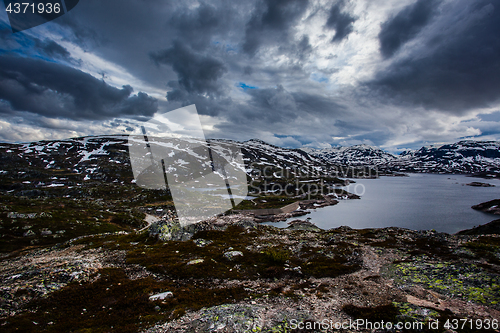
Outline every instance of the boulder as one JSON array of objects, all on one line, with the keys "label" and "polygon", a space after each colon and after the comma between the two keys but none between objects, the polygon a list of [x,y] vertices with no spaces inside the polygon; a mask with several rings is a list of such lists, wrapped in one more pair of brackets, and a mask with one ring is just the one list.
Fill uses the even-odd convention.
[{"label": "boulder", "polygon": [[240,251],[227,251],[229,252],[225,252],[224,255],[225,258],[231,261],[235,260],[238,257],[242,257],[243,255],[244,254]]},{"label": "boulder", "polygon": [[242,227],[245,229],[254,229],[257,225],[257,223],[253,221],[249,220],[242,220],[234,223],[233,225]]},{"label": "boulder", "polygon": [[183,241],[191,239],[193,233],[182,227],[177,219],[171,218],[163,219],[157,222],[152,224],[149,229],[149,235],[153,237],[157,237],[160,241],[168,241],[172,240],[177,241]]},{"label": "boulder", "polygon": [[200,247],[204,247],[214,242],[210,240],[207,240],[199,238],[200,239],[195,239],[194,242],[196,245],[196,246]]},{"label": "boulder", "polygon": [[205,262],[204,261],[204,259],[195,259],[190,261],[186,264],[189,265],[193,265],[201,263]]},{"label": "boulder", "polygon": [[173,293],[169,291],[168,291],[166,292],[165,292],[153,295],[149,297],[149,299],[150,301],[163,300],[167,298],[173,298]]},{"label": "boulder", "polygon": [[36,235],[35,232],[31,231],[33,230],[29,230],[27,231],[22,235],[25,237],[32,237]]},{"label": "boulder", "polygon": [[316,226],[314,223],[310,222],[310,218],[309,218],[304,221],[299,219],[288,222],[289,225],[287,229],[294,230],[319,231],[323,230],[322,229]]},{"label": "boulder", "polygon": [[52,231],[47,228],[45,228],[40,231],[40,232],[42,236],[45,236],[52,235]]}]

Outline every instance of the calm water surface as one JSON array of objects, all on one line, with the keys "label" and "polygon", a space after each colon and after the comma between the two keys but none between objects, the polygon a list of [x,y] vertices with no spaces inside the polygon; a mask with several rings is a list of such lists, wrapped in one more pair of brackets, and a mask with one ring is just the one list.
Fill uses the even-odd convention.
[{"label": "calm water surface", "polygon": [[[472,210],[470,206],[483,202],[500,198],[500,180],[471,178],[461,175],[412,174],[408,177],[382,177],[378,179],[355,179],[356,183],[344,188],[348,191],[362,195],[361,200],[341,200],[339,204],[314,210],[310,214],[298,218],[304,220],[310,216],[312,222],[322,229],[329,229],[345,225],[356,229],[367,228],[378,228],[394,226],[418,230],[433,229],[442,232],[452,233],[490,222],[500,217]],[[478,187],[464,186],[473,181],[485,182],[496,185],[496,187]],[[267,223],[281,228],[288,226],[287,222]]]}]

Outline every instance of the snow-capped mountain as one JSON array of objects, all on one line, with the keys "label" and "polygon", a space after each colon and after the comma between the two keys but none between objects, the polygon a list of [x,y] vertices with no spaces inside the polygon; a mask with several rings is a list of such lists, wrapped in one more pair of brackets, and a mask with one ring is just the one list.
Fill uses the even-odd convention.
[{"label": "snow-capped mountain", "polygon": [[325,161],[321,158],[307,153],[299,149],[289,149],[276,146],[267,143],[261,140],[255,139],[254,139],[240,143],[234,142],[241,150],[243,152],[245,163],[250,166],[254,165],[278,167],[278,168],[283,169],[304,168],[310,170],[314,170],[318,171],[324,169],[325,165]]},{"label": "snow-capped mountain", "polygon": [[322,149],[306,148],[300,148],[309,154],[323,159],[331,163],[336,164],[354,166],[374,166],[385,165],[397,159],[397,156],[384,151],[378,148],[375,148],[364,144],[362,145],[357,145],[349,147],[335,147]]},{"label": "snow-capped mountain", "polygon": [[[288,149],[275,146],[259,140],[240,142],[225,140],[209,140],[212,150],[223,155],[229,146],[239,148],[243,154],[244,165],[236,166],[252,177],[267,168],[267,174],[275,175],[277,170],[292,170],[291,178],[296,170],[305,170],[305,175],[318,174],[333,167],[349,166],[350,174],[339,174],[340,177],[357,177],[351,168],[359,169],[363,166],[376,167],[381,173],[388,172],[476,173],[498,177],[500,173],[500,143],[491,141],[461,141],[453,144],[425,147],[396,156],[379,149],[364,145],[317,150],[311,149]],[[101,182],[121,184],[131,184],[135,181],[130,161],[128,136],[122,135],[112,136],[93,136],[63,140],[44,141],[21,144],[0,143],[0,191],[13,191],[18,192],[38,190],[65,189],[69,192],[90,182]],[[197,159],[196,151],[179,149],[177,162],[167,167],[180,170],[188,163]]]},{"label": "snow-capped mountain", "polygon": [[321,158],[330,163],[357,166],[370,166],[377,167],[380,171],[448,173],[491,173],[496,174],[500,169],[500,142],[492,141],[461,141],[456,143],[423,147],[417,150],[407,150],[396,156],[379,149],[364,145],[360,145],[349,147],[337,147],[322,149],[301,148],[302,150],[310,154]]},{"label": "snow-capped mountain", "polygon": [[476,173],[492,171],[496,171],[500,169],[500,142],[492,141],[472,141],[468,140],[451,144],[423,147],[417,150],[404,152],[398,158],[386,164],[387,168],[395,171],[416,172],[453,173]]},{"label": "snow-capped mountain", "polygon": [[[42,141],[20,144],[0,143],[0,177],[16,180],[16,187],[22,187],[25,183],[27,188],[33,183],[38,183],[43,187],[53,187],[82,184],[88,181],[100,181],[120,183],[132,183],[134,178],[132,171],[129,154],[129,138],[125,135],[115,135],[111,136],[93,136],[61,140]],[[243,154],[244,165],[240,167],[250,175],[254,169],[261,169],[269,166],[273,171],[277,169],[305,169],[313,171],[320,171],[328,164],[320,158],[308,154],[298,149],[287,149],[271,145],[259,140],[240,142],[225,140],[209,140],[213,152],[222,155],[228,146],[239,148]],[[186,149],[181,146],[174,146],[174,151],[179,157],[173,165],[166,166],[173,172],[180,170],[186,163],[202,158],[195,149]],[[200,147],[208,143],[200,141]],[[8,186],[3,190],[10,190],[12,186]],[[62,176],[53,176],[58,173]]]}]

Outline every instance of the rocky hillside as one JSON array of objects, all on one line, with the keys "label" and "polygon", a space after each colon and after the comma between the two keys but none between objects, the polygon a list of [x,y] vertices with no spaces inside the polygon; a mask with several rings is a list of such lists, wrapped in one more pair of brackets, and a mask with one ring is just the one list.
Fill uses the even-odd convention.
[{"label": "rocky hillside", "polygon": [[383,150],[365,145],[360,145],[349,147],[339,147],[320,149],[302,148],[308,153],[331,163],[337,163],[358,166],[364,165],[377,167],[380,171],[397,172],[421,172],[444,173],[479,173],[487,177],[497,177],[500,172],[500,142],[490,141],[462,141],[452,144],[430,146],[404,152],[398,156],[383,151]]},{"label": "rocky hillside", "polygon": [[266,165],[285,169],[289,168],[290,169],[302,167],[317,171],[322,170],[325,166],[324,160],[298,149],[289,149],[283,148],[269,144],[261,140],[253,139],[242,143],[232,142],[240,148],[243,153],[245,162],[249,165],[254,164]]},{"label": "rocky hillside", "polygon": [[[118,186],[135,184],[130,161],[128,136],[113,135],[115,136],[93,136],[53,141],[44,141],[20,144],[0,143],[0,193],[35,197],[44,196],[57,196],[66,195],[70,197],[80,197],[86,187],[110,185]],[[222,155],[231,147],[240,149],[243,155],[235,167],[246,172],[248,176],[253,178],[265,175],[269,182],[285,180],[289,183],[298,176],[305,181],[320,174],[329,174],[331,168],[343,172],[342,176],[349,177],[355,176],[353,167],[343,169],[298,149],[287,149],[271,145],[259,140],[240,142],[224,140],[209,140],[213,152]],[[177,158],[174,163],[168,165],[169,171],[175,173],[187,172],[187,164],[205,158],[196,150],[196,146],[207,146],[207,142],[200,142],[187,149],[185,146],[175,144],[170,148]]]},{"label": "rocky hillside", "polygon": [[500,169],[500,142],[490,141],[460,141],[460,142],[438,146],[423,147],[417,150],[405,152],[399,156],[399,158],[387,164],[390,169],[409,172],[428,172],[451,173],[471,173],[488,172],[497,173]]},{"label": "rocky hillside", "polygon": [[[35,183],[44,188],[75,185],[69,178],[53,176],[53,172],[65,170],[73,174],[73,180],[84,181],[94,180],[123,183],[132,181],[133,177],[131,170],[128,147],[128,136],[91,136],[86,137],[55,141],[44,141],[21,144],[0,143],[0,176],[16,180],[22,180],[21,184],[31,184]],[[249,174],[252,168],[270,166],[271,168],[321,170],[325,167],[325,163],[322,159],[310,155],[300,150],[282,148],[268,144],[259,140],[252,140],[244,142],[236,142],[224,140],[211,140],[212,144],[216,144],[220,147],[230,144],[241,149],[245,163],[246,170]],[[186,154],[180,147],[178,151],[179,155]],[[23,187],[23,185],[17,184],[16,189]],[[195,152],[190,152],[192,156],[196,157]],[[15,188],[4,188],[4,190],[11,190]]]},{"label": "rocky hillside", "polygon": [[349,147],[335,147],[322,149],[302,148],[302,150],[314,156],[319,157],[331,163],[355,166],[363,166],[368,165],[372,166],[385,165],[397,159],[397,156],[394,155],[377,148],[366,145],[357,145]]},{"label": "rocky hillside", "polygon": [[[301,149],[287,149],[271,145],[259,140],[240,142],[221,140],[212,140],[212,146],[223,147],[227,145],[235,146],[242,151],[244,163],[241,167],[250,176],[263,173],[264,168],[271,175],[281,178],[285,170],[287,178],[293,178],[300,172],[307,177],[327,172],[333,168],[342,171],[342,166],[376,166],[380,171],[399,172],[482,173],[486,176],[498,176],[500,168],[500,142],[487,142],[461,141],[457,143],[439,146],[425,147],[396,156],[375,148],[363,145],[316,150],[307,148]],[[23,195],[39,195],[43,192],[66,191],[68,195],[78,193],[80,185],[93,181],[117,184],[130,184],[134,181],[131,169],[127,136],[94,136],[55,141],[44,141],[21,144],[0,144],[0,190],[4,193],[17,193]],[[179,150],[179,156],[190,154],[189,158],[196,159],[196,154]],[[351,169],[344,168],[352,173],[345,172],[340,176],[351,177],[356,176]],[[179,169],[188,158],[178,159],[180,165],[170,166]]]}]

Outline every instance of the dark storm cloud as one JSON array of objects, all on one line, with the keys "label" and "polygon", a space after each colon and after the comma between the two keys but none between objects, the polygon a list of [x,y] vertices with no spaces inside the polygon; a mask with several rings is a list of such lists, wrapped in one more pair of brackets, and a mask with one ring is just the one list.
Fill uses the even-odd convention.
[{"label": "dark storm cloud", "polygon": [[73,12],[64,16],[57,20],[56,23],[69,29],[73,32],[69,39],[73,42],[81,47],[86,50],[103,45],[110,42],[104,36],[98,32],[99,28],[92,25],[86,25],[82,23],[75,19]]},{"label": "dark storm cloud", "polygon": [[309,117],[312,116],[326,116],[339,115],[347,109],[331,99],[322,96],[301,92],[290,92],[281,85],[274,88],[256,89],[249,89],[245,91],[251,98],[246,104],[238,104],[234,103],[230,105],[233,110],[228,112],[230,119],[233,123],[246,124],[250,121],[254,124],[260,124],[265,123],[265,126],[286,126],[286,124],[292,122],[301,115]]},{"label": "dark storm cloud", "polygon": [[0,99],[9,103],[11,112],[25,111],[49,117],[65,118],[79,120],[93,120],[106,119],[122,115],[135,116],[152,116],[157,110],[157,101],[146,94],[141,92],[136,95],[131,95],[133,90],[131,86],[125,86],[121,89],[114,88],[88,74],[67,66],[35,59],[7,56],[0,56]]},{"label": "dark storm cloud", "polygon": [[334,37],[332,38],[332,42],[338,42],[342,40],[348,36],[353,30],[353,24],[356,20],[352,15],[343,11],[345,7],[345,2],[342,0],[336,3],[330,10],[329,16],[326,25],[329,29],[333,29],[336,31]]},{"label": "dark storm cloud", "polygon": [[183,89],[175,89],[167,93],[168,107],[171,110],[181,107],[195,104],[199,114],[205,115],[216,116],[222,113],[226,113],[235,108],[232,99],[224,96],[208,96],[196,93],[188,93]]},{"label": "dark storm cloud", "polygon": [[181,40],[196,49],[203,49],[207,47],[215,35],[224,35],[229,29],[228,25],[231,21],[233,15],[231,6],[226,6],[218,8],[210,4],[202,3],[196,10],[188,10],[185,8],[179,9],[169,22],[170,26],[177,30],[175,34],[177,39]]},{"label": "dark storm cloud", "polygon": [[56,42],[48,38],[43,39],[43,40],[27,34],[14,34],[5,26],[0,26],[0,49],[2,49],[3,53],[22,54],[25,56],[32,56],[53,59],[57,59],[69,62],[78,63],[75,59],[73,59],[67,49]]},{"label": "dark storm cloud", "polygon": [[63,38],[77,45],[84,51],[98,56],[125,69],[128,73],[152,86],[160,86],[165,84],[165,76],[175,74],[161,72],[152,64],[148,52],[169,46],[177,31],[168,25],[175,10],[175,6],[184,4],[177,1],[153,0],[144,1],[130,0],[110,0],[106,1],[96,0],[86,0],[80,2],[73,10],[49,24],[59,25],[58,30],[62,31]]},{"label": "dark storm cloud", "polygon": [[440,2],[435,0],[418,0],[417,2],[401,10],[398,14],[382,24],[382,27],[379,36],[381,53],[386,58],[390,57],[404,44],[416,36],[429,21],[435,13],[436,8]]},{"label": "dark storm cloud", "polygon": [[340,104],[330,98],[325,97],[308,93],[300,92],[295,92],[292,94],[299,110],[304,113],[329,116],[337,116],[343,113],[347,112],[347,108]]},{"label": "dark storm cloud", "polygon": [[45,55],[52,58],[65,59],[71,59],[71,54],[67,51],[68,50],[57,43],[49,39],[41,40],[36,38],[34,40],[35,44],[35,48],[40,52]]},{"label": "dark storm cloud", "polygon": [[12,32],[7,25],[3,24],[0,20],[0,41],[2,41],[12,35]]},{"label": "dark storm cloud", "polygon": [[254,55],[261,45],[268,43],[282,44],[287,42],[289,38],[289,30],[293,25],[304,13],[307,8],[308,0],[264,0],[261,5],[257,6],[252,16],[246,26],[245,36],[243,42],[243,51],[250,55]]},{"label": "dark storm cloud", "polygon": [[178,84],[188,93],[197,93],[201,94],[205,93],[218,95],[220,92],[220,86],[217,82],[227,70],[222,61],[209,56],[197,53],[179,41],[175,41],[172,47],[166,50],[152,53],[151,58],[158,64],[163,64],[171,66],[178,76]]},{"label": "dark storm cloud", "polygon": [[161,87],[167,82],[176,79],[176,73],[168,70],[160,70],[151,62],[150,52],[171,48],[175,39],[197,52],[219,52],[227,44],[238,45],[244,32],[244,26],[253,8],[254,0],[248,1],[213,0],[194,2],[155,0],[142,1],[132,0],[109,1],[94,0],[80,1],[78,6],[55,23],[60,24],[67,30],[69,39],[86,51],[94,53],[111,62],[118,64],[134,76],[152,86]]},{"label": "dark storm cloud", "polygon": [[[8,119],[26,117],[37,127],[48,127],[53,118],[88,119],[104,119],[129,118],[146,120],[159,107],[163,112],[195,103],[199,114],[218,117],[208,118],[214,130],[207,130],[213,138],[222,137],[234,139],[295,137],[304,142],[330,143],[340,138],[349,144],[370,140],[377,144],[406,141],[405,137],[442,137],[443,127],[427,125],[437,119],[446,123],[448,115],[434,111],[439,109],[457,113],[499,100],[500,82],[498,34],[498,2],[479,0],[430,1],[405,0],[403,4],[394,1],[378,8],[365,1],[347,0],[315,1],[299,0],[255,0],[241,1],[219,0],[188,1],[156,0],[85,0],[69,13],[40,29],[24,34],[26,40],[8,40],[0,25],[0,47],[20,59],[8,61],[0,57],[0,113],[15,115]],[[157,101],[143,93],[134,93],[130,87],[113,88],[100,80],[100,72],[118,82],[125,82],[143,91],[167,95],[167,101]],[[41,58],[76,65],[75,61],[68,61],[68,50],[75,57],[82,57],[76,68],[24,58]],[[87,131],[90,122],[64,122]],[[491,15],[474,20],[475,13],[489,9]],[[120,125],[115,121],[111,126],[135,128],[132,124]],[[48,125],[36,125],[41,118],[48,119]],[[361,83],[371,73],[376,73],[369,82]],[[471,128],[486,130],[472,123]],[[459,127],[455,133],[467,133]],[[427,112],[418,106],[424,106],[432,111]],[[386,20],[387,12],[395,15]],[[79,68],[97,77],[83,73]],[[353,38],[356,27],[356,44]]]},{"label": "dark storm cloud", "polygon": [[[136,77],[152,85],[160,87],[167,83],[170,88],[167,93],[168,109],[189,104],[196,103],[200,113],[213,115],[227,109],[227,105],[231,103],[228,95],[234,84],[228,83],[225,74],[238,72],[253,76],[257,80],[264,75],[273,75],[272,71],[287,72],[287,76],[294,75],[290,70],[301,70],[301,64],[297,64],[295,60],[302,62],[311,54],[312,50],[307,34],[294,41],[290,32],[296,22],[306,12],[308,0],[270,0],[239,2],[231,2],[222,0],[204,1],[198,6],[189,6],[184,3],[154,1],[151,5],[143,6],[132,0],[123,0],[113,16],[107,17],[103,13],[112,9],[116,5],[89,0],[78,6],[78,17],[73,10],[65,20],[74,20],[64,24],[83,40],[79,44],[93,43],[93,38],[88,31],[100,31],[101,40],[105,40],[98,49],[105,58],[119,64]],[[243,63],[240,52],[256,52],[260,46],[270,44],[283,47],[280,52],[290,55],[292,68],[266,68],[266,74],[258,61]],[[161,70],[152,65],[151,58],[158,64],[164,65]],[[129,17],[134,17],[134,27],[129,29]],[[150,59],[143,59],[144,53]]]},{"label": "dark storm cloud", "polygon": [[403,105],[416,105],[431,109],[436,109],[458,114],[474,108],[487,107],[500,100],[500,7],[497,0],[494,6],[492,1],[478,1],[474,3],[467,2],[469,12],[465,19],[459,20],[454,17],[445,17],[440,19],[450,22],[446,35],[437,30],[428,42],[433,47],[426,50],[426,56],[422,58],[420,49],[410,54],[405,58],[395,62],[382,72],[378,72],[375,79],[366,85],[381,94],[381,100],[390,101]]},{"label": "dark storm cloud", "polygon": [[338,132],[333,123],[331,118],[344,117],[348,111],[347,107],[343,106],[330,97],[312,93],[288,91],[285,87],[279,85],[273,88],[255,89],[249,89],[245,91],[251,98],[243,103],[234,102],[227,109],[225,116],[225,121],[219,123],[214,126],[216,131],[211,133],[212,137],[223,137],[239,140],[245,140],[253,138],[259,138],[277,145],[294,147],[301,146],[300,142],[311,142],[312,138],[324,140],[331,140],[331,132]]},{"label": "dark storm cloud", "polygon": [[194,104],[197,106],[197,110],[201,114],[214,116],[223,111],[227,111],[228,107],[233,102],[225,95],[227,87],[220,80],[228,70],[221,59],[206,54],[206,52],[200,52],[179,41],[174,41],[172,47],[162,51],[154,52],[150,54],[151,59],[158,65],[166,65],[172,68],[177,75],[177,80],[172,80],[168,82],[168,86],[172,89],[166,94],[169,104],[169,108],[172,108]]},{"label": "dark storm cloud", "polygon": [[248,94],[253,97],[250,103],[254,108],[262,110],[283,116],[294,117],[297,109],[295,100],[289,92],[285,90],[283,86],[279,85],[275,88],[263,89],[254,89],[248,90]]},{"label": "dark storm cloud", "polygon": [[244,75],[251,75],[253,72],[253,70],[251,66],[245,66],[243,70]]}]

